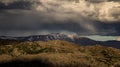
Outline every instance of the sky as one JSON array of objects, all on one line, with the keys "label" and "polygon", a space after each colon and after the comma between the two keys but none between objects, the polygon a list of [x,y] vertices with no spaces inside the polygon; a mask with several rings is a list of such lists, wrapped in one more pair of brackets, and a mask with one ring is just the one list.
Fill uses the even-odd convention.
[{"label": "sky", "polygon": [[[15,36],[35,35],[42,34],[53,33],[57,33],[76,34],[82,36],[89,36],[94,39],[103,40],[116,39],[119,35],[120,37],[120,0],[0,0],[0,36],[6,35]],[[94,36],[95,37],[92,37],[90,36]]]},{"label": "sky", "polygon": [[95,35],[91,35],[89,36],[81,36],[83,37],[87,37],[94,40],[98,41],[102,41],[115,40],[120,41],[120,37],[118,36],[103,36]]}]

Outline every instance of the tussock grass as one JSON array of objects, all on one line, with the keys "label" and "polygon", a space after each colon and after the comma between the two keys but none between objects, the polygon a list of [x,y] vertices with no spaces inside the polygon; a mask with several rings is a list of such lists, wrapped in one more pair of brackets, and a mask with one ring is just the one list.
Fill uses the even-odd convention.
[{"label": "tussock grass", "polygon": [[[0,62],[3,64],[0,64],[0,65],[4,65],[8,64],[12,66],[13,65],[17,63],[19,67],[22,66],[19,64],[22,64],[24,66],[28,66],[32,67],[31,63],[32,64],[33,62],[35,66],[37,64],[43,65],[41,66],[44,67],[120,67],[120,50],[110,47],[106,47],[98,45],[94,46],[82,46],[72,43],[64,41],[56,40],[52,40],[52,41],[43,42],[45,41],[24,42],[21,42],[17,44],[13,45],[7,44],[9,45],[1,45],[0,48]],[[35,62],[37,63],[35,65],[34,61]],[[27,64],[29,65],[26,65]]]}]

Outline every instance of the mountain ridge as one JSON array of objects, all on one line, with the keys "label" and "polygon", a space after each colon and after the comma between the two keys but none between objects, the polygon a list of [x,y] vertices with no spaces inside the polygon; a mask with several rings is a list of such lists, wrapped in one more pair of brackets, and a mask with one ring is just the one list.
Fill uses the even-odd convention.
[{"label": "mountain ridge", "polygon": [[57,40],[62,40],[75,43],[83,46],[94,45],[98,45],[96,44],[104,46],[112,47],[120,49],[120,41],[115,40],[101,41],[93,40],[89,38],[85,37],[83,37],[76,35],[69,35],[57,33],[51,33],[53,34],[39,35],[34,35],[22,37],[18,37],[4,36],[0,36],[0,41],[5,41],[3,40],[11,41],[15,42],[14,41],[22,42],[27,41],[42,41]]}]

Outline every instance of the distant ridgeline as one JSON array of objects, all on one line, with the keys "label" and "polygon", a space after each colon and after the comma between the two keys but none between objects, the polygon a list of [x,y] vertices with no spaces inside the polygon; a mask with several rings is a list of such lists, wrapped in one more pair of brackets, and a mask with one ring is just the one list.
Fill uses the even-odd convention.
[{"label": "distant ridgeline", "polygon": [[57,33],[51,33],[53,34],[41,35],[37,35],[22,37],[16,37],[4,36],[0,36],[0,43],[4,45],[6,45],[10,43],[16,43],[28,41],[44,41],[57,40],[61,40],[70,42],[78,44],[83,46],[94,45],[100,45],[105,46],[112,47],[120,49],[120,41],[113,40],[107,41],[97,41],[90,39],[86,37],[82,37],[75,35],[68,35]]}]

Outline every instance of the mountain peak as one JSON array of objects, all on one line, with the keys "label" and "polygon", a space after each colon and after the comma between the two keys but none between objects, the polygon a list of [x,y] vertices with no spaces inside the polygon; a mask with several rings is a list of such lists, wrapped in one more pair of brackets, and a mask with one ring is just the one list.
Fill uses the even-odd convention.
[{"label": "mountain peak", "polygon": [[3,40],[1,41],[6,40],[11,40],[23,42],[24,41],[44,41],[57,40],[61,40],[70,42],[85,46],[89,45],[93,45],[100,44],[103,46],[107,46],[116,48],[120,49],[120,45],[119,47],[120,41],[113,40],[111,41],[97,41],[90,39],[86,37],[82,37],[77,35],[63,34],[59,33],[50,33],[52,34],[40,35],[34,35],[22,37],[18,37],[4,36],[0,36],[0,40]]}]

